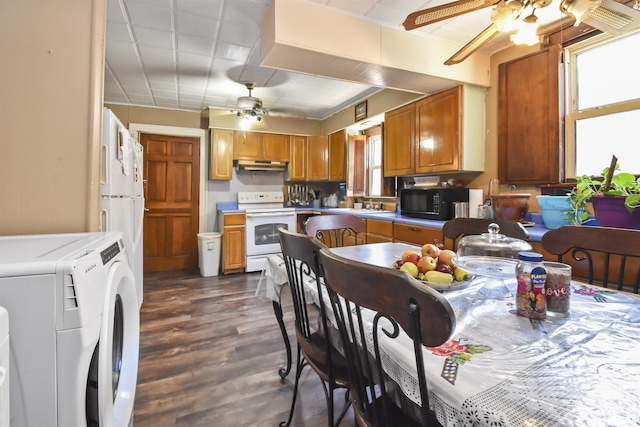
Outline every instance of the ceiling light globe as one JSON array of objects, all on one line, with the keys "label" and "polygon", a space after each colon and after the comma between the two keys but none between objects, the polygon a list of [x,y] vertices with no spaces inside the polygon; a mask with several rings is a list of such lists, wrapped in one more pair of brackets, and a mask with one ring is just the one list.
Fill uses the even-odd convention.
[{"label": "ceiling light globe", "polygon": [[242,130],[246,130],[249,129],[250,125],[250,121],[247,116],[244,116],[240,121],[239,125]]}]

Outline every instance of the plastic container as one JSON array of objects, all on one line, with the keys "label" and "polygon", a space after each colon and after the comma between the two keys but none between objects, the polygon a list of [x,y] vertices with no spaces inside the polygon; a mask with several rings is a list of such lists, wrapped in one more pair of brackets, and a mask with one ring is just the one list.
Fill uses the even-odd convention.
[{"label": "plastic container", "polygon": [[567,264],[556,262],[545,261],[543,264],[547,272],[546,288],[546,293],[547,315],[551,317],[567,317],[570,312],[570,303],[571,285],[572,267]]},{"label": "plastic container", "polygon": [[565,212],[571,210],[571,204],[566,196],[537,195],[536,197],[538,201],[541,213],[542,219],[546,228],[551,229],[555,229],[565,225],[569,225],[569,222],[566,216]]},{"label": "plastic container", "polygon": [[221,253],[221,233],[217,232],[211,232],[207,233],[198,233],[198,244],[199,254],[198,263],[201,276],[204,277],[217,276],[219,272]]},{"label": "plastic container", "polygon": [[516,269],[517,286],[516,301],[517,311],[518,315],[533,319],[542,320],[546,318],[546,306],[545,289],[547,274],[543,261],[543,256],[535,252],[520,252],[519,259]]}]

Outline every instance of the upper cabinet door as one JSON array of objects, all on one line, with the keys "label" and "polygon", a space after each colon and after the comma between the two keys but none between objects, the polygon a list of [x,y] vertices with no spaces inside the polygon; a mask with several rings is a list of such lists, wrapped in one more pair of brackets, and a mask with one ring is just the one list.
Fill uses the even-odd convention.
[{"label": "upper cabinet door", "polygon": [[498,149],[498,177],[501,182],[509,184],[531,184],[556,183],[562,180],[561,165],[564,165],[560,122],[559,80],[561,73],[559,56],[560,51],[557,45],[551,45],[549,48],[499,66]]},{"label": "upper cabinet door", "polygon": [[289,135],[273,134],[263,134],[262,150],[263,154],[263,160],[267,161],[288,162],[290,157],[289,144],[290,144]]},{"label": "upper cabinet door", "polygon": [[345,180],[345,158],[346,136],[346,130],[341,130],[330,135],[329,140],[329,180]]},{"label": "upper cabinet door", "polygon": [[303,181],[307,179],[306,169],[307,170],[307,136],[290,136],[290,154],[291,152],[290,161],[288,166],[289,176],[289,180],[294,181]]},{"label": "upper cabinet door", "polygon": [[395,176],[410,175],[414,173],[415,123],[415,104],[411,104],[386,113],[385,116],[385,121],[383,145],[383,169],[385,177]]},{"label": "upper cabinet door", "polygon": [[416,132],[417,136],[415,152],[415,174],[433,172],[456,171],[460,170],[461,118],[462,86],[458,87],[436,94],[415,103],[416,125]]},{"label": "upper cabinet door", "polygon": [[233,150],[233,130],[213,129],[211,137],[211,148],[210,153],[211,157],[210,162],[211,167],[210,174],[210,179],[217,180],[231,180],[232,176],[233,160],[232,156]]},{"label": "upper cabinet door", "polygon": [[263,153],[262,149],[263,133],[255,132],[235,131],[234,133],[235,137],[234,142],[234,160],[263,160]]},{"label": "upper cabinet door", "polygon": [[307,179],[313,181],[324,181],[328,180],[329,174],[329,160],[328,153],[329,151],[328,136],[309,136],[307,142],[307,151],[308,159],[307,163],[308,167],[307,172]]}]

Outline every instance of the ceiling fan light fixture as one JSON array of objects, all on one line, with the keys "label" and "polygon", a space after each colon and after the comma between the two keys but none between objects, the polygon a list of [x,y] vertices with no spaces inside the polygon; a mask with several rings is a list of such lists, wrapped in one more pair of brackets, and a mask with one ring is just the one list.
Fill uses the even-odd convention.
[{"label": "ceiling fan light fixture", "polygon": [[535,44],[539,43],[540,40],[537,34],[537,19],[533,22],[527,22],[524,20],[519,23],[518,32],[510,36],[511,41],[518,45],[526,45],[531,46]]},{"label": "ceiling fan light fixture", "polygon": [[490,17],[493,24],[498,30],[498,31],[508,33],[517,30],[517,18],[523,6],[518,0],[514,0],[512,4],[502,2],[495,6],[491,12],[491,16]]},{"label": "ceiling fan light fixture", "polygon": [[239,124],[241,130],[245,130],[249,129],[251,123],[248,117],[249,116],[244,115],[240,121]]}]

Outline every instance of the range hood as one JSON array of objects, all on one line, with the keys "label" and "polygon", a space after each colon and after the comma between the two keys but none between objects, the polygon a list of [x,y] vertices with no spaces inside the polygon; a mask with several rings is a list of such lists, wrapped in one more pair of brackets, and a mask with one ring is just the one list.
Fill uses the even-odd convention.
[{"label": "range hood", "polygon": [[261,161],[243,160],[237,160],[237,169],[241,170],[254,171],[284,171],[287,165],[288,164],[285,162]]}]

